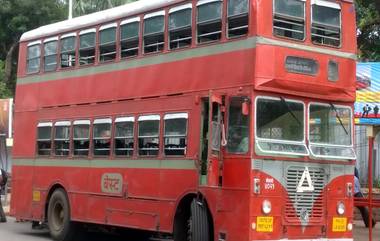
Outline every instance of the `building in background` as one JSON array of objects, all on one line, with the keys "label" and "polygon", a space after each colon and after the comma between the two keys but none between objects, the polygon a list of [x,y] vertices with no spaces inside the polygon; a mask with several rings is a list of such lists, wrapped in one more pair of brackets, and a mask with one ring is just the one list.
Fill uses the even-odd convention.
[{"label": "building in background", "polygon": [[0,167],[1,167],[11,172],[11,151],[13,144],[13,99],[11,98],[9,99],[0,99],[0,142],[1,140],[0,147]]},{"label": "building in background", "polygon": [[[366,125],[373,125],[380,126],[380,62],[374,63],[358,63],[357,68],[357,100],[355,104],[356,141],[357,161],[357,166],[360,172],[361,182],[367,183],[368,171],[368,140],[366,136]],[[375,143],[373,151],[373,174],[375,186],[380,186],[380,132],[375,138]]]}]

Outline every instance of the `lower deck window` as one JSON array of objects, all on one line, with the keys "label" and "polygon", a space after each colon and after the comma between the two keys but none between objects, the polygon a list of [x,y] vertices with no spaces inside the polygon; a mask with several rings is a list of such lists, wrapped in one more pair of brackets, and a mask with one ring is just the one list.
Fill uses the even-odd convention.
[{"label": "lower deck window", "polygon": [[133,156],[134,144],[134,117],[120,117],[115,120],[115,143],[114,154],[117,156]]},{"label": "lower deck window", "polygon": [[68,156],[70,152],[70,122],[58,122],[56,123],[55,124],[55,128],[54,147],[54,154],[57,156]]},{"label": "lower deck window", "polygon": [[75,123],[74,121],[73,134],[74,134],[73,139],[73,152],[74,156],[87,156],[89,153],[89,139],[90,121],[76,121]]},{"label": "lower deck window", "polygon": [[38,124],[37,133],[37,154],[41,156],[49,156],[51,153],[51,139],[52,127],[52,123],[40,123]]},{"label": "lower deck window", "polygon": [[94,147],[93,152],[94,156],[107,156],[110,154],[111,142],[111,130],[112,120],[110,119],[98,119],[94,121],[93,130],[93,143]]},{"label": "lower deck window", "polygon": [[243,114],[242,109],[243,104],[246,98],[239,97],[235,97],[231,99],[229,110],[228,127],[228,131],[227,152],[232,153],[243,154],[248,152],[249,148],[249,116]]},{"label": "lower deck window", "polygon": [[139,119],[139,132],[138,136],[139,146],[139,155],[142,156],[157,156],[159,152],[159,132],[160,116],[158,115],[152,115],[150,116],[140,116]]},{"label": "lower deck window", "polygon": [[164,141],[165,143],[164,152],[166,156],[176,155],[177,156],[183,156],[186,154],[187,142],[187,125],[188,113],[177,113],[175,114],[168,114],[164,116],[165,124],[165,128]]}]

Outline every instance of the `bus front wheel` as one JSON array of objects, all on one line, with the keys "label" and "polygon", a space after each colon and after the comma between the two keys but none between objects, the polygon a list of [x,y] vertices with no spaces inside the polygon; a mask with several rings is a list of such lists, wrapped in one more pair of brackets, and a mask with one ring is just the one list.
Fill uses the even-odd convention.
[{"label": "bus front wheel", "polygon": [[188,223],[189,221],[188,236],[188,240],[191,241],[210,241],[209,226],[209,222],[207,208],[204,202],[194,199],[191,204],[191,213]]},{"label": "bus front wheel", "polygon": [[77,230],[76,224],[71,222],[70,211],[70,207],[67,195],[63,189],[59,188],[59,189],[55,190],[51,197],[49,201],[48,208],[48,225],[51,237],[57,241],[69,241],[73,240]]}]

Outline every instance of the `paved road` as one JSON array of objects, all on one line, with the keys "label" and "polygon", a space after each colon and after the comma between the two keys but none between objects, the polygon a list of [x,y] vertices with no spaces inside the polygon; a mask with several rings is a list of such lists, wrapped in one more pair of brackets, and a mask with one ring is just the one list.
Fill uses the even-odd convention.
[{"label": "paved road", "polygon": [[[15,222],[14,218],[8,218],[8,223],[0,223],[0,240],[3,241],[51,241],[48,233],[46,230],[38,231],[31,229],[31,224],[26,222],[24,223]],[[149,239],[145,238],[140,234],[132,234],[128,233],[123,236],[121,235],[115,235],[100,233],[90,233],[82,240],[77,240],[80,241],[140,241],[149,241]],[[361,221],[355,224],[355,228],[354,241],[368,241],[368,229],[365,228]],[[379,222],[374,231],[373,241],[380,241],[380,224]]]}]

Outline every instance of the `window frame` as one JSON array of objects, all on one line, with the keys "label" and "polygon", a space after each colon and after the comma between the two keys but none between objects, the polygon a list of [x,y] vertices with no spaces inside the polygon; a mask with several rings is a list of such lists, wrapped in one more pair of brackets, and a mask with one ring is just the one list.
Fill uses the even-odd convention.
[{"label": "window frame", "polygon": [[[137,156],[140,157],[157,157],[160,155],[161,145],[161,119],[162,119],[160,114],[150,114],[146,115],[140,115],[138,118],[137,139],[138,143],[137,144]],[[140,149],[141,151],[140,144],[140,138],[157,138],[158,142],[157,154],[155,155],[144,155],[140,154]],[[143,121],[150,121],[148,120],[157,121],[158,121],[159,125],[158,128],[158,132],[157,136],[140,136],[140,122]]]},{"label": "window frame", "polygon": [[[52,140],[53,142],[53,123],[50,121],[44,121],[46,122],[40,121],[42,122],[38,122],[37,126],[36,141],[36,156],[41,157],[48,157],[52,155],[53,145]],[[39,142],[48,142],[46,141],[50,141],[50,149],[46,149],[46,150],[50,150],[49,153],[50,154],[44,155],[39,154],[40,150],[39,146]],[[41,128],[42,127],[50,127],[50,139],[39,139],[39,128]],[[42,148],[41,150],[43,150]]]},{"label": "window frame", "polygon": [[[196,38],[195,40],[197,45],[202,45],[215,43],[220,42],[223,38],[223,22],[225,21],[224,14],[224,1],[222,0],[198,0],[198,1],[196,4],[195,20],[196,26],[195,25],[196,32],[195,34]],[[198,22],[199,11],[198,7],[204,5],[212,3],[216,2],[220,2],[221,4],[221,13],[220,22],[221,24],[220,33],[218,32],[220,31],[209,33],[208,35],[216,34],[220,34],[220,39],[203,42],[200,42],[199,39],[198,28],[199,30],[199,24],[207,23],[208,22],[212,22],[216,21],[216,19],[203,22]]]},{"label": "window frame", "polygon": [[[143,25],[142,34],[142,50],[144,55],[147,55],[161,53],[165,50],[166,38],[166,34],[167,29],[166,24],[166,19],[167,15],[165,10],[162,10],[154,12],[145,15],[143,18],[143,22],[142,27]],[[163,16],[164,26],[163,32],[159,32],[150,33],[146,35],[145,32],[145,26],[146,20],[152,18]],[[157,44],[155,44],[145,45],[146,40],[144,39],[147,37],[155,36],[160,34],[162,33],[163,37],[163,42],[157,42]],[[151,46],[156,46],[157,51],[147,52],[145,51],[146,47],[153,47]],[[158,50],[158,46],[162,46],[162,50]]]},{"label": "window frame", "polygon": [[[118,41],[117,39],[118,33],[118,24],[115,22],[107,24],[105,24],[100,26],[98,32],[98,42],[97,46],[98,50],[98,63],[102,64],[103,63],[114,62],[117,60],[118,56],[118,49],[117,45]],[[113,42],[109,42],[102,44],[101,41],[101,32],[107,30],[113,29],[114,28],[115,30],[115,41]],[[102,54],[102,47],[108,47],[111,46],[115,46],[115,51],[113,52],[107,52],[106,54]],[[102,56],[108,56],[110,55],[114,55],[116,56],[112,59],[108,60],[102,60]]]},{"label": "window frame", "polygon": [[[96,54],[97,42],[96,37],[97,39],[97,33],[96,28],[91,28],[84,30],[80,31],[78,35],[79,39],[78,50],[78,58],[79,66],[85,66],[94,65],[96,61]],[[94,46],[92,47],[81,48],[81,36],[86,35],[91,33],[93,33],[95,34],[94,39]],[[94,53],[94,56],[92,56],[93,60],[93,63],[91,63],[81,64],[81,51],[85,51],[90,50],[93,49]],[[91,58],[87,56],[86,59],[90,59]]]},{"label": "window frame", "polygon": [[[53,72],[57,70],[58,66],[58,55],[59,39],[57,35],[56,37],[54,37],[48,38],[43,41],[44,48],[43,55],[43,71],[46,72]],[[55,68],[51,70],[46,70],[47,65],[45,64],[47,63],[46,58],[51,56],[55,56]],[[46,51],[47,53],[45,46],[49,43],[53,43],[51,42],[56,42],[56,45],[55,54],[48,54],[47,56]]]},{"label": "window frame", "polygon": [[[75,68],[77,64],[78,60],[77,61],[78,55],[77,57],[78,41],[78,36],[77,32],[70,32],[72,33],[65,34],[60,36],[59,41],[60,44],[59,49],[59,69],[63,70],[68,69]],[[62,54],[72,53],[73,52],[74,52],[74,64],[71,66],[62,67]],[[62,44],[63,40],[67,38],[71,38],[72,36],[74,39],[74,47],[72,50],[72,51],[62,51]],[[67,61],[69,64],[69,60]],[[71,61],[70,63],[72,63],[72,59]]]},{"label": "window frame", "polygon": [[[308,33],[307,30],[307,19],[308,21],[307,14],[307,10],[306,6],[307,4],[307,0],[295,0],[297,1],[304,2],[304,16],[303,23],[304,21],[303,36],[304,34],[303,39],[289,38],[291,37],[282,36],[275,34],[275,28],[274,24],[276,12],[275,11],[275,1],[277,1],[278,0],[273,0],[272,3],[273,6],[272,11],[272,36],[273,36],[280,39],[285,39],[293,41],[301,42],[305,42],[307,38]],[[296,16],[295,18],[297,18]]]},{"label": "window frame", "polygon": [[[163,140],[163,153],[165,157],[186,157],[188,148],[188,137],[189,131],[188,133],[189,125],[189,113],[187,112],[175,112],[173,113],[165,113],[162,119],[163,119],[163,132],[162,136]],[[184,151],[183,155],[166,155],[165,139],[170,137],[175,138],[184,138],[185,140],[186,146],[183,148],[177,148]],[[185,135],[176,135],[174,136],[166,135],[166,120],[174,120],[177,119],[186,119],[186,130]]]},{"label": "window frame", "polygon": [[[141,23],[142,21],[140,16],[136,16],[138,17],[129,18],[122,20],[119,25],[119,47],[120,57],[121,59],[125,59],[134,58],[140,55],[141,51],[141,42],[142,44],[141,37],[142,31],[141,27]],[[132,24],[133,23],[137,23],[138,25],[138,30],[137,37],[130,38],[124,39],[122,37],[122,30],[123,26],[130,24]],[[123,42],[131,41],[136,40],[137,38],[137,47],[132,48],[128,48],[124,50],[123,49]],[[137,50],[137,54],[132,56],[122,57],[123,55],[123,51],[127,52],[128,51],[134,51],[132,50]]]},{"label": "window frame", "polygon": [[[127,115],[125,116],[120,116],[115,118],[114,123],[114,134],[112,138],[114,143],[112,150],[112,154],[117,158],[130,158],[134,156],[135,156],[136,150],[136,120],[135,116]],[[116,140],[118,139],[123,139],[121,140],[132,139],[133,141],[133,148],[127,149],[129,148],[125,148],[127,152],[130,151],[132,151],[132,155],[117,155],[116,152],[117,151],[116,146]],[[116,125],[119,123],[127,123],[129,122],[133,123],[133,132],[132,136],[130,136],[120,137],[116,136],[117,131],[116,130]],[[138,146],[138,142],[137,140],[137,144]],[[121,148],[117,149],[120,150],[120,149]]]},{"label": "window frame", "polygon": [[[168,17],[167,15],[168,23],[167,32],[168,38],[167,36],[168,44],[168,50],[174,51],[177,50],[181,49],[190,48],[192,45],[194,32],[193,23],[194,14],[193,5],[192,3],[188,3],[180,5],[170,8],[168,11]],[[188,10],[189,8],[191,12],[190,17],[190,25],[178,28],[170,29],[170,15],[178,12]],[[190,44],[187,46],[175,48],[171,48],[171,42],[172,44],[171,36],[171,32],[175,32],[179,30],[188,29],[186,28],[190,28],[190,33],[191,31],[190,37],[178,40],[176,41],[179,42],[185,40],[190,40]]]},{"label": "window frame", "polygon": [[[337,108],[342,108],[349,109],[350,111],[350,121],[351,123],[350,128],[351,136],[350,134],[351,145],[343,145],[324,143],[319,143],[311,142],[310,139],[310,109],[311,105],[323,106],[330,107],[330,104],[321,102],[315,102],[313,101],[308,103],[308,114],[307,112],[308,120],[308,129],[307,133],[308,143],[308,148],[310,151],[310,156],[319,159],[331,159],[335,160],[338,159],[342,159],[355,160],[356,158],[356,153],[354,149],[354,133],[355,129],[354,128],[353,111],[352,107],[347,105],[333,104]],[[333,147],[352,148],[354,154],[353,158],[344,157],[340,156],[316,155],[313,152],[311,146],[324,147]]]},{"label": "window frame", "polygon": [[[91,152],[91,121],[88,119],[77,119],[72,122],[72,130],[72,153],[73,157],[77,158],[84,157],[88,157]],[[75,143],[73,143],[77,140],[88,140],[89,143],[88,144],[87,155],[85,155],[75,154],[76,149],[77,150],[75,147]],[[79,126],[81,125],[88,125],[88,138],[75,138],[75,126]],[[79,150],[84,150],[82,149],[78,149]]]},{"label": "window frame", "polygon": [[[37,74],[41,72],[41,64],[42,50],[41,46],[42,42],[41,40],[37,40],[32,42],[31,42],[27,44],[27,48],[26,65],[26,73],[29,75],[33,74]],[[33,72],[29,72],[29,61],[31,60],[35,60],[39,59],[39,61],[38,70],[37,70]],[[34,46],[38,46],[39,48],[39,54],[38,56],[33,58],[29,58],[29,48],[34,47]]]},{"label": "window frame", "polygon": [[[54,131],[53,146],[52,150],[54,156],[60,158],[60,157],[63,158],[71,156],[72,142],[71,143],[72,131],[72,125],[71,121],[56,121],[54,124]],[[68,141],[69,143],[68,155],[57,155],[56,152],[56,141]],[[56,136],[56,127],[68,127],[69,129],[69,135],[68,139],[57,139]],[[63,151],[63,149],[60,150]]]},{"label": "window frame", "polygon": [[[226,1],[227,6],[226,11],[227,12],[225,22],[226,22],[226,26],[225,35],[228,40],[231,40],[248,36],[250,31],[250,9],[250,0],[247,0],[247,12],[245,13],[241,13],[237,15],[235,15],[229,16],[229,12],[228,3],[232,0],[227,0],[229,1]],[[247,33],[243,35],[235,36],[230,36],[229,31],[230,31],[229,26],[229,19],[231,18],[235,18],[238,16],[245,16],[243,15],[247,14],[247,20],[248,18],[247,27]]]},{"label": "window frame", "polygon": [[[310,40],[312,44],[319,46],[323,46],[333,48],[339,49],[337,48],[342,48],[343,42],[342,19],[343,21],[342,13],[343,15],[341,3],[335,2],[331,2],[323,0],[311,0],[310,7]],[[337,46],[326,44],[319,43],[315,43],[312,39],[313,35],[312,31],[313,27],[313,5],[322,6],[330,8],[339,9],[340,11],[340,16],[339,35],[339,45]]]},{"label": "window frame", "polygon": [[[310,156],[310,152],[307,145],[306,140],[306,124],[307,126],[306,117],[306,109],[307,107],[305,102],[300,100],[288,98],[284,98],[285,101],[295,103],[302,104],[303,108],[303,141],[293,141],[285,140],[271,139],[258,137],[257,132],[258,134],[257,115],[257,107],[258,99],[262,99],[271,100],[281,101],[281,97],[269,96],[260,95],[255,97],[254,118],[254,126],[255,140],[254,145],[259,149],[260,153],[256,151],[256,155],[271,154],[282,156],[301,157]],[[303,146],[307,152],[306,154],[289,152],[273,151],[267,151],[262,149],[258,143],[260,141],[267,142],[271,142],[277,144],[286,144]]]}]

